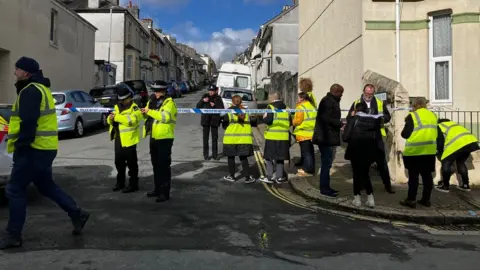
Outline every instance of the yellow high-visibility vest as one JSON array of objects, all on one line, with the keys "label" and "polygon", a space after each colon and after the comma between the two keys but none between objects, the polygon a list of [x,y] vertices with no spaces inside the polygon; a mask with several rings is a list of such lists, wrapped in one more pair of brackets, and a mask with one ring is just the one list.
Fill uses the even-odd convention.
[{"label": "yellow high-visibility vest", "polygon": [[[267,128],[264,133],[264,137],[266,140],[287,141],[289,140],[289,132],[290,122],[289,113],[287,112],[281,112],[279,113],[274,113],[273,116],[274,117],[273,122],[270,126],[267,126]],[[274,106],[270,104],[268,107],[270,109],[275,110]]]},{"label": "yellow high-visibility vest", "polygon": [[[143,116],[138,106],[132,101],[130,108],[120,112],[118,105],[115,105],[114,110],[115,115],[114,120],[107,118],[107,120],[110,126],[109,133],[111,134],[114,129],[112,124],[117,121],[118,125],[118,130],[120,134],[120,139],[122,147],[129,147],[138,144],[140,139],[139,131],[140,122]],[[116,133],[115,136],[119,136]]]},{"label": "yellow high-visibility vest", "polygon": [[[153,118],[154,120],[151,131],[151,138],[156,140],[165,139],[174,139],[174,131],[176,126],[177,114],[177,108],[175,103],[171,97],[168,97],[163,103],[161,107],[157,110],[151,109],[148,111],[147,115]],[[146,127],[144,127],[143,133],[143,137],[146,137]],[[148,108],[150,100],[145,107]]]},{"label": "yellow high-visibility vest", "polygon": [[[55,101],[49,88],[39,83],[30,83],[20,91],[12,108],[12,113],[9,121],[9,125],[7,147],[7,152],[12,154],[15,150],[15,143],[19,136],[21,120],[19,116],[19,106],[22,92],[27,88],[33,85],[37,89],[41,92],[42,98],[40,105],[40,116],[37,121],[37,125],[35,138],[30,146],[35,149],[42,150],[58,150],[58,126],[55,107]],[[28,108],[32,110],[36,108]]]},{"label": "yellow high-visibility vest", "polygon": [[[381,100],[376,97],[375,98],[378,110],[378,114],[383,114],[384,112],[383,108],[383,104],[382,100]],[[384,127],[381,127],[381,134],[382,136],[386,136],[386,131]],[[357,104],[361,102],[361,100],[359,99],[354,102],[353,108],[355,108]]]},{"label": "yellow high-visibility vest", "polygon": [[403,152],[403,156],[435,155],[437,150],[437,146],[436,141],[438,133],[437,130],[437,122],[438,124],[437,116],[432,112],[424,108],[422,108],[410,113],[411,118],[412,117],[414,125],[414,129],[410,137],[406,140],[405,147]]},{"label": "yellow high-visibility vest", "polygon": [[[296,135],[304,137],[312,137],[314,132],[317,113],[318,112],[304,112],[304,118],[302,123],[294,129],[294,135]],[[316,108],[309,102],[304,102],[296,107],[296,109],[301,110],[316,110]]]},{"label": "yellow high-visibility vest", "polygon": [[245,115],[244,123],[239,123],[237,114],[228,113],[229,125],[225,131],[223,140],[223,144],[253,144],[253,137],[252,130],[250,122],[250,118],[248,114]]},{"label": "yellow high-visibility vest", "polygon": [[478,142],[477,138],[473,135],[464,127],[452,121],[445,122],[439,123],[439,127],[445,137],[444,150],[440,160],[443,160],[465,146],[472,143]]}]

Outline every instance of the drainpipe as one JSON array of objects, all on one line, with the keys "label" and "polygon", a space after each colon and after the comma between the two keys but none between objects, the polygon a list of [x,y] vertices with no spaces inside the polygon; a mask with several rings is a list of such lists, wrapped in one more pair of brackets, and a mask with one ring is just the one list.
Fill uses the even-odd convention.
[{"label": "drainpipe", "polygon": [[[110,24],[109,37],[108,54],[108,64],[110,67],[110,71],[111,69],[111,48],[112,30],[112,21],[113,11],[111,7],[110,12]],[[109,71],[107,74],[108,77],[106,78],[109,78]],[[114,84],[116,82],[116,78],[115,80]]]},{"label": "drainpipe", "polygon": [[400,35],[400,22],[401,18],[400,13],[400,0],[396,0],[395,7],[396,5],[396,71],[397,81],[400,82]]}]

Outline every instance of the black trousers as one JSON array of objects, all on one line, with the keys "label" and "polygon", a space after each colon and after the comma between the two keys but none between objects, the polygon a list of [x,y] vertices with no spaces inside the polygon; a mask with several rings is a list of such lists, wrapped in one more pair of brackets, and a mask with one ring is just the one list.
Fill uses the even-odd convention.
[{"label": "black trousers", "polygon": [[209,142],[210,132],[211,130],[212,138],[212,155],[215,159],[218,155],[218,127],[208,126],[203,126],[203,154],[205,158],[209,157]]},{"label": "black trousers", "polygon": [[441,170],[442,178],[444,185],[448,187],[450,183],[450,178],[453,172],[452,168],[454,164],[455,163],[457,170],[457,171],[460,175],[462,180],[462,184],[469,184],[468,168],[466,167],[465,163],[471,154],[467,152],[465,153],[460,153],[456,159],[451,159],[445,160],[441,162]]},{"label": "black trousers", "polygon": [[361,190],[364,188],[366,192],[367,196],[373,193],[373,188],[370,177],[369,172],[371,164],[372,163],[361,161],[363,160],[352,160],[351,162],[353,174],[353,185],[354,195],[360,195]]},{"label": "black trousers", "polygon": [[375,163],[377,164],[377,168],[383,183],[386,188],[387,188],[391,187],[391,183],[388,165],[386,160],[386,156],[385,151],[378,150],[376,156]]},{"label": "black trousers", "polygon": [[[243,171],[243,176],[246,177],[250,176],[249,165],[247,156],[240,156],[239,158],[241,162]],[[235,161],[235,157],[233,156],[229,156],[227,160],[228,160],[228,163],[229,173],[231,176],[235,176],[236,168]]]},{"label": "black trousers", "polygon": [[137,154],[137,149],[136,145],[128,147],[121,147],[115,146],[115,164],[117,172],[117,186],[125,186],[126,180],[126,169],[128,166],[129,185],[134,187],[138,187],[138,180],[139,182],[138,174],[139,172]]},{"label": "black trousers", "polygon": [[173,139],[162,139],[158,140],[152,139],[150,141],[150,148],[151,162],[153,167],[155,191],[158,194],[162,194],[169,197],[170,193],[171,185],[171,155],[172,153]]},{"label": "black trousers", "polygon": [[420,171],[412,170],[408,170],[408,197],[407,199],[411,201],[415,201],[417,196],[418,189],[419,183],[419,177],[421,174],[423,185],[422,200],[426,201],[430,200],[433,187],[433,179],[432,172]]}]

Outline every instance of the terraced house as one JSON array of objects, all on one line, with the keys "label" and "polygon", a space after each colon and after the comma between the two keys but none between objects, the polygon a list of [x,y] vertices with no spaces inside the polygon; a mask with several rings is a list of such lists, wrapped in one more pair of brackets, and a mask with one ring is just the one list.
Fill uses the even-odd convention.
[{"label": "terraced house", "polygon": [[[480,103],[480,96],[475,92],[480,83],[480,0],[401,0],[399,8],[400,12],[399,51],[399,80],[409,92],[411,97],[424,96],[435,106],[447,111],[464,110],[462,111],[478,110]],[[352,101],[360,95],[362,88],[362,74],[369,69],[396,80],[397,76],[396,8],[395,0],[301,0],[299,7],[299,77],[310,76],[314,80],[316,94],[320,96],[326,92],[327,87],[333,83],[342,83],[346,90],[341,107],[349,106]],[[479,119],[464,119],[463,122],[476,121]]]}]

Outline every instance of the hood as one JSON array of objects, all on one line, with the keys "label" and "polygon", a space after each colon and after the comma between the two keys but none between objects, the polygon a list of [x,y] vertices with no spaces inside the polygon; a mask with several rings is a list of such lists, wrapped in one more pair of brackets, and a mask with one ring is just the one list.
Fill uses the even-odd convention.
[{"label": "hood", "polygon": [[30,77],[28,80],[18,81],[15,85],[17,89],[17,94],[25,87],[30,83],[38,83],[50,88],[51,84],[51,83],[49,79],[44,77],[43,74],[43,73],[40,69],[40,71]]},{"label": "hood", "polygon": [[279,100],[280,101],[275,101],[269,104],[275,107],[277,109],[286,109],[287,107],[284,102]]}]

